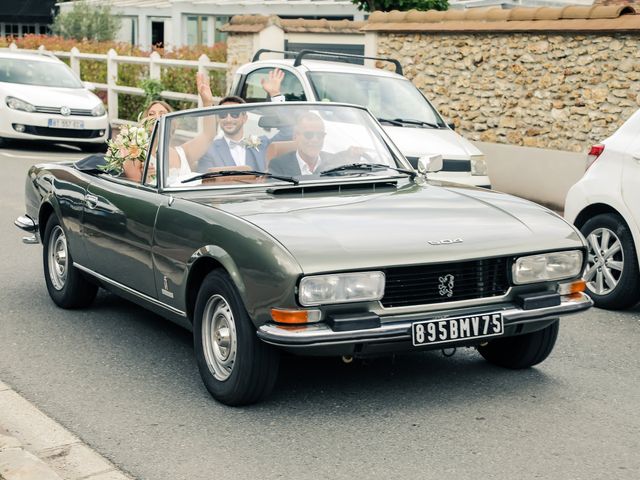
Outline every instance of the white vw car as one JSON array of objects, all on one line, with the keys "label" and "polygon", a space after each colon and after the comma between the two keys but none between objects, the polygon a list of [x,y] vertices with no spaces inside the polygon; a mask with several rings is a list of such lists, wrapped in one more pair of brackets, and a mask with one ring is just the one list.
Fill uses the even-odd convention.
[{"label": "white vw car", "polygon": [[638,260],[640,256],[640,134],[640,111],[638,111],[612,135],[600,144],[591,147],[586,173],[568,192],[565,205],[565,216],[567,220],[577,226],[587,239],[589,247],[588,260],[584,275],[589,292],[598,308],[619,309],[632,306],[640,300],[640,270]]},{"label": "white vw car", "polygon": [[80,144],[87,150],[104,150],[109,133],[109,121],[101,100],[86,87],[66,64],[53,56],[47,54],[14,52],[10,50],[0,50],[0,138],[47,141]]}]

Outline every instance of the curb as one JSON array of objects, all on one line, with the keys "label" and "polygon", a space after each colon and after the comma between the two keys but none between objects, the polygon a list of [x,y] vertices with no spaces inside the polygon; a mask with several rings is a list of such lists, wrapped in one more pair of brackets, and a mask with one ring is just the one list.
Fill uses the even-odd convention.
[{"label": "curb", "polygon": [[0,381],[0,480],[132,480],[132,478],[119,470],[110,462],[86,445],[77,437],[43,413],[7,385]]}]

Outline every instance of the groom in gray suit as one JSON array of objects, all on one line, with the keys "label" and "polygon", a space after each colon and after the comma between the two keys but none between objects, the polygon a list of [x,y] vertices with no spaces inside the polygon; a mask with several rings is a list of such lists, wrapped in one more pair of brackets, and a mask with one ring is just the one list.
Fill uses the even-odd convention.
[{"label": "groom in gray suit", "polygon": [[[198,161],[196,170],[200,172],[206,172],[211,168],[229,166],[246,166],[253,170],[264,171],[265,165],[265,152],[268,145],[267,139],[261,137],[253,144],[249,144],[244,137],[244,125],[247,120],[247,112],[231,111],[219,114],[218,120],[223,136],[215,140],[202,158]],[[227,104],[241,104],[245,102],[242,98],[231,96],[221,100],[220,105]]]},{"label": "groom in gray suit", "polygon": [[[264,136],[258,138],[253,142],[249,142],[244,137],[244,125],[247,120],[247,113],[235,111],[219,114],[218,121],[224,136],[215,140],[204,155],[197,163],[196,170],[205,174],[210,168],[230,166],[247,166],[252,170],[265,171],[265,155],[267,147],[272,141],[287,140],[290,133],[284,129],[271,139]],[[285,97],[281,94],[280,87],[284,77],[284,72],[276,68],[260,81],[271,102],[285,102]],[[227,96],[220,101],[219,105],[245,104],[245,100],[237,96]]]}]

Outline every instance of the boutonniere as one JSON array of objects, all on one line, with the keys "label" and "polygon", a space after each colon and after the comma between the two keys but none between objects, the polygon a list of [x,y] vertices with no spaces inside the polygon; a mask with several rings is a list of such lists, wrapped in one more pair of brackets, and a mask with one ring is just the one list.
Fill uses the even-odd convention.
[{"label": "boutonniere", "polygon": [[246,148],[254,148],[257,152],[262,143],[261,139],[256,135],[251,135],[245,139],[244,138],[243,143]]}]

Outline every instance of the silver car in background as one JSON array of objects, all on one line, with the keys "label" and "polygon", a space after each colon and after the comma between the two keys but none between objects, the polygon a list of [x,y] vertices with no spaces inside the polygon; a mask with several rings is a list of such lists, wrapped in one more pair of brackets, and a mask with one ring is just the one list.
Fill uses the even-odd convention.
[{"label": "silver car in background", "polygon": [[[261,82],[273,68],[280,68],[285,74],[281,89],[286,101],[327,101],[349,103],[364,106],[374,115],[404,155],[416,169],[419,157],[441,154],[443,158],[443,169],[430,177],[434,180],[491,188],[484,154],[470,142],[453,130],[453,125],[446,123],[436,109],[418,88],[402,75],[402,68],[397,60],[381,59],[395,64],[396,72],[349,63],[341,63],[340,60],[361,60],[368,57],[315,51],[289,52],[276,52],[288,55],[297,55],[295,59],[258,60],[262,53],[274,52],[270,50],[260,50],[254,56],[254,61],[242,66],[237,70],[229,94],[240,96],[250,102],[255,102],[268,100]],[[313,59],[304,58],[311,55]]]}]

